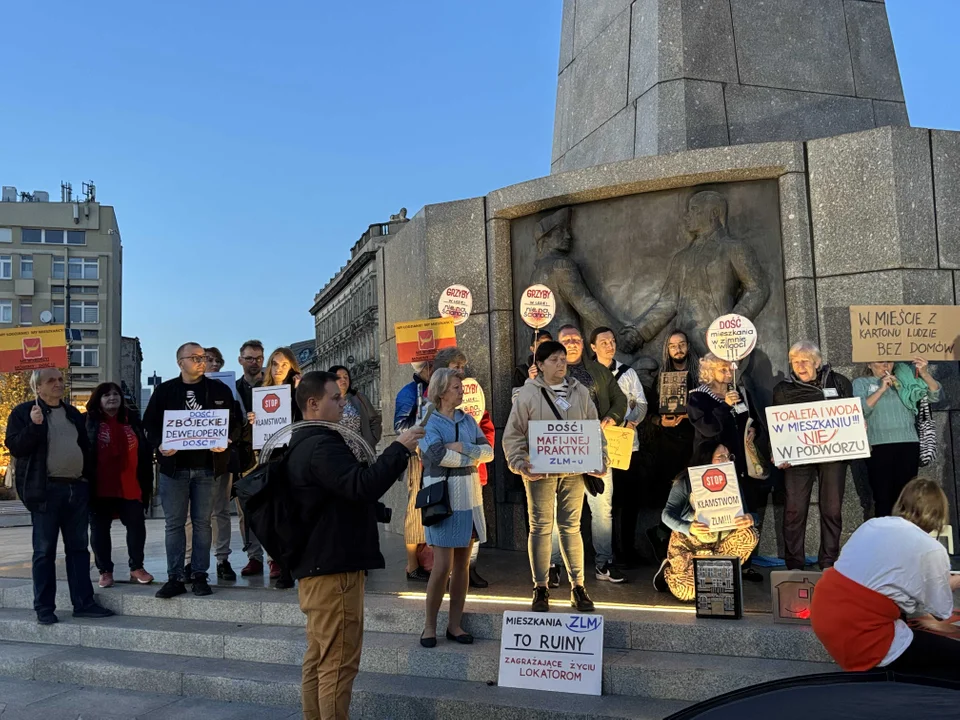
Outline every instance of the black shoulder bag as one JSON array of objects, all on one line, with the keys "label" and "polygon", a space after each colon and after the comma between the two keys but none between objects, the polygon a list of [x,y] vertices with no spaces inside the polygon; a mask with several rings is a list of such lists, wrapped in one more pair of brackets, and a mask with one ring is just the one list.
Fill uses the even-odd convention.
[{"label": "black shoulder bag", "polygon": [[[421,511],[421,520],[424,527],[435,525],[452,516],[453,512],[450,505],[448,480],[449,476],[449,469],[447,469],[445,478],[440,482],[421,488],[416,497],[415,507]],[[455,442],[459,442],[459,425],[455,424]]]},{"label": "black shoulder bag", "polygon": [[[601,495],[605,489],[605,484],[602,478],[598,478],[590,475],[583,474],[582,477],[585,487],[588,493],[593,496]],[[545,388],[541,387],[541,393],[558,421],[565,420],[560,414]]]}]

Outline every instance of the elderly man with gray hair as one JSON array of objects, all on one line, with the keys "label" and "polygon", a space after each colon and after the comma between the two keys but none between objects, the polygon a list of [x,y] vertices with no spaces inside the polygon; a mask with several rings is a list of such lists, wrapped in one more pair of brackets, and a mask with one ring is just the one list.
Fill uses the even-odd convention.
[{"label": "elderly man with gray hair", "polygon": [[89,474],[84,472],[89,454],[89,445],[83,414],[63,400],[65,385],[60,369],[49,368],[33,371],[29,384],[36,396],[35,400],[22,403],[13,409],[7,422],[5,444],[17,461],[16,484],[18,496],[31,513],[33,552],[32,571],[35,609],[39,624],[50,625],[59,622],[55,613],[56,587],[56,558],[58,538],[62,533],[65,552],[68,582],[74,617],[105,618],[114,613],[96,603],[90,576],[90,558],[88,546],[89,500]]},{"label": "elderly man with gray hair", "polygon": [[[785,472],[784,540],[786,565],[788,570],[803,570],[805,563],[804,544],[809,503],[814,481],[819,479],[819,505],[821,536],[818,563],[822,570],[832,567],[839,555],[842,524],[842,506],[848,462],[826,462],[793,468],[788,462],[778,466]],[[854,397],[851,381],[824,364],[819,347],[810,341],[801,341],[794,344],[789,350],[790,376],[775,387],[773,393],[773,405],[783,405],[818,402],[833,399]]]}]

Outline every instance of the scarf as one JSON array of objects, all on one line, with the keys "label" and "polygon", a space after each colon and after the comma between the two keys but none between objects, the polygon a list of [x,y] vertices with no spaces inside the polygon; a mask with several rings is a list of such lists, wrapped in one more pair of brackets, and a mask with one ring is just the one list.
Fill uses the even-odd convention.
[{"label": "scarf", "polygon": [[896,363],[894,367],[894,375],[898,383],[897,392],[905,407],[917,416],[920,401],[928,395],[928,387],[925,381],[916,377],[913,367],[906,363]]}]

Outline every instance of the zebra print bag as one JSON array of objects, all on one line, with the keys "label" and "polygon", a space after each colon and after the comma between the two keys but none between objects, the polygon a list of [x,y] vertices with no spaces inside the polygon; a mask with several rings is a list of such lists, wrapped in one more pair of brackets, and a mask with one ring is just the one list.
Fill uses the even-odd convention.
[{"label": "zebra print bag", "polygon": [[916,423],[916,428],[920,445],[920,467],[926,467],[936,461],[938,450],[937,446],[936,429],[927,397],[923,397],[918,404],[918,413]]}]

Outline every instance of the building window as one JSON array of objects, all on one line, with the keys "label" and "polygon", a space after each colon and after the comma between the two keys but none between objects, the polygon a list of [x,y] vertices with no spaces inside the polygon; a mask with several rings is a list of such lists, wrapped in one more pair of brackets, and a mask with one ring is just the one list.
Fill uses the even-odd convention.
[{"label": "building window", "polygon": [[33,279],[33,255],[20,255],[20,279]]},{"label": "building window", "polygon": [[0,255],[0,280],[7,280],[12,279],[12,255]]},{"label": "building window", "polygon": [[64,244],[64,239],[65,231],[61,230],[43,230],[43,242],[46,244]]},{"label": "building window", "polygon": [[55,324],[65,324],[64,301],[54,301],[52,304],[52,310]]},{"label": "building window", "polygon": [[99,279],[99,264],[97,258],[89,258],[71,257],[68,261],[68,273],[69,279],[74,279],[95,280]]},{"label": "building window", "polygon": [[40,229],[28,228],[22,228],[21,233],[21,242],[25,244],[38,244],[42,242],[42,232]]},{"label": "building window", "polygon": [[85,235],[85,231],[80,230],[78,231],[68,230],[66,232],[68,245],[86,245]]},{"label": "building window", "polygon": [[91,330],[83,329],[81,333],[82,338],[95,338],[99,337],[99,330]]},{"label": "building window", "polygon": [[71,288],[71,294],[99,294],[99,286],[94,286],[72,285]]},{"label": "building window", "polygon": [[12,300],[0,300],[0,323],[12,324],[13,311],[12,304]]},{"label": "building window", "polygon": [[24,325],[32,325],[32,303],[24,302],[21,301],[19,305],[19,324]]},{"label": "building window", "polygon": [[70,363],[71,367],[95,368],[99,366],[99,350],[97,345],[75,345],[71,348],[70,355]]},{"label": "building window", "polygon": [[52,264],[51,277],[54,279],[65,279],[65,258],[62,256],[52,256]]},{"label": "building window", "polygon": [[83,300],[70,300],[70,323],[82,323],[95,324],[99,323],[99,305],[97,301]]},{"label": "building window", "polygon": [[0,243],[12,243],[12,228],[0,228]]}]

